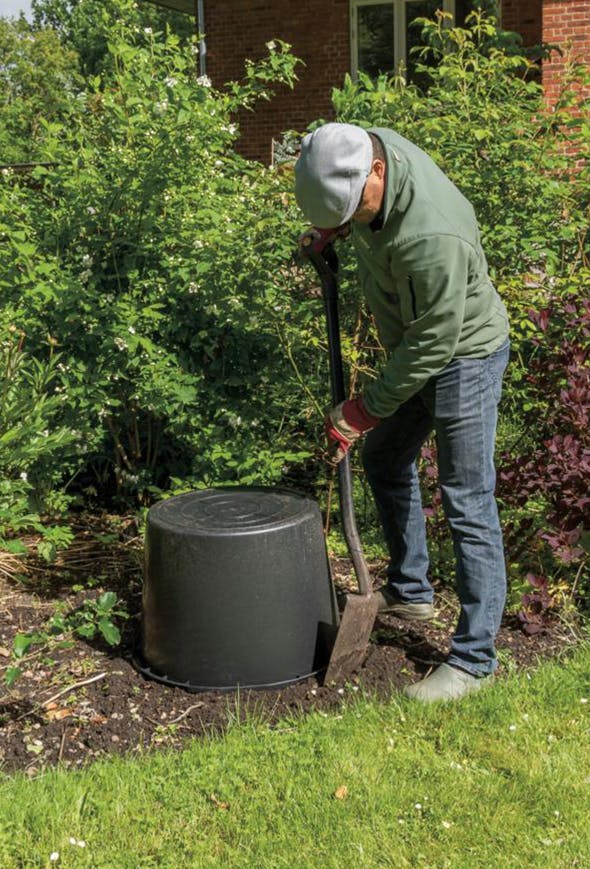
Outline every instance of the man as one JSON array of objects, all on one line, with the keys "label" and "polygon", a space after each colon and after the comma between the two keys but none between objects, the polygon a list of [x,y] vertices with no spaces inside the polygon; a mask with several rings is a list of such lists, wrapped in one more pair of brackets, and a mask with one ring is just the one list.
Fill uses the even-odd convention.
[{"label": "man", "polygon": [[503,611],[506,584],[503,546],[495,499],[494,442],[502,377],[509,356],[508,323],[505,308],[490,281],[473,208],[455,186],[422,150],[396,133],[380,128],[363,129],[349,124],[326,124],[305,137],[296,167],[295,196],[305,216],[314,227],[340,234],[349,223],[363,290],[389,358],[380,375],[365,387],[363,394],[332,409],[326,429],[337,460],[365,433],[363,462],[381,518],[390,557],[387,583],[378,592],[380,610],[406,619],[427,620],[434,616],[432,587],[427,578],[428,556],[416,461],[422,444],[433,430],[436,436],[442,502],[452,535],[456,560],[456,583],[461,609],[448,660],[423,680],[406,688],[406,694],[422,701],[458,698],[480,687],[496,668],[495,640]]}]

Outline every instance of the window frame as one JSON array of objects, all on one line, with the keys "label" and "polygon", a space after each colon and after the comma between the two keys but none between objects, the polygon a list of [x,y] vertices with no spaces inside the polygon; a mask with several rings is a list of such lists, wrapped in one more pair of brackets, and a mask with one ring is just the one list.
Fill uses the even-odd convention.
[{"label": "window frame", "polygon": [[[393,22],[393,46],[394,50],[393,69],[397,70],[401,61],[403,61],[407,70],[407,31],[405,23],[406,4],[412,0],[350,0],[349,18],[351,55],[350,62],[351,76],[354,82],[358,80],[358,10],[362,7],[380,5],[393,5],[394,9]],[[455,18],[456,6],[456,0],[440,0],[442,11],[451,13]]]}]

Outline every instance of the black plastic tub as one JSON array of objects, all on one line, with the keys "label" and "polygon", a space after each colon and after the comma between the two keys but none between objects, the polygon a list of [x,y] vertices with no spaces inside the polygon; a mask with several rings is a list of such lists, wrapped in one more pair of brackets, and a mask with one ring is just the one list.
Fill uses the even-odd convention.
[{"label": "black plastic tub", "polygon": [[146,540],[141,649],[135,664],[146,676],[193,691],[226,690],[237,688],[276,688],[315,675],[327,666],[331,639],[338,624],[338,613],[327,557],[320,511],[315,501],[286,489],[236,487],[196,491],[157,503],[148,513]]}]

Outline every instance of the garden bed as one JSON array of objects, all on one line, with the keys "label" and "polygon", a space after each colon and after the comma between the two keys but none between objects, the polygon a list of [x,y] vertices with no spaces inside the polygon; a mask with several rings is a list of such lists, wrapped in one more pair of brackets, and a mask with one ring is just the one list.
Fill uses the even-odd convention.
[{"label": "garden bed", "polygon": [[[107,520],[86,521],[79,527],[74,545],[49,567],[30,560],[26,573],[17,580],[13,563],[0,561],[0,664],[3,674],[10,665],[14,637],[18,633],[42,632],[57,608],[68,613],[99,597],[104,590],[115,591],[130,617],[122,623],[122,641],[114,650],[99,635],[91,640],[71,633],[49,637],[46,644],[33,645],[19,663],[22,674],[10,689],[3,687],[0,699],[0,764],[5,773],[21,769],[32,776],[51,764],[77,767],[99,757],[115,753],[137,754],[160,747],[179,746],[188,738],[221,732],[233,722],[255,714],[273,726],[288,721],[289,716],[313,711],[336,712],[361,692],[385,699],[444,659],[458,610],[455,598],[446,588],[437,595],[438,615],[435,622],[410,624],[389,616],[378,617],[368,656],[362,669],[346,684],[324,687],[313,679],[276,691],[210,692],[193,694],[144,679],[132,666],[131,658],[138,632],[141,603],[141,544],[132,524],[115,535]],[[532,668],[540,659],[555,656],[576,642],[576,632],[556,618],[533,636],[524,635],[515,618],[506,616],[499,636],[500,678],[510,669]],[[335,583],[346,588],[354,582],[347,559],[331,559]],[[384,563],[372,563],[370,572],[377,577],[384,572]]]}]

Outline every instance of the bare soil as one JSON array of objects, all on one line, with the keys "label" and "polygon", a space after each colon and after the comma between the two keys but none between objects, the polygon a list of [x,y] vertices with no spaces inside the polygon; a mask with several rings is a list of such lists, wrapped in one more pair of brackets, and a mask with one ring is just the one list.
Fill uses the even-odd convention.
[{"label": "bare soil", "polygon": [[[10,689],[0,687],[0,768],[5,772],[21,770],[33,776],[49,766],[80,767],[96,758],[114,754],[137,754],[162,747],[181,746],[187,738],[222,732],[231,723],[253,714],[272,726],[288,717],[313,711],[335,712],[360,692],[385,700],[444,660],[457,615],[457,601],[446,587],[437,596],[438,617],[433,623],[407,623],[390,616],[378,617],[364,666],[344,685],[323,686],[314,678],[274,691],[246,691],[236,692],[191,693],[143,678],[130,662],[140,628],[142,549],[133,523],[111,522],[108,517],[86,518],[80,524],[74,545],[49,567],[29,557],[25,566],[9,557],[0,560],[0,680],[9,665],[14,634],[42,630],[58,606],[66,611],[78,608],[86,598],[98,596],[103,590],[115,590],[131,617],[122,624],[122,643],[114,650],[102,641],[60,636],[32,648],[20,664],[23,673]],[[556,618],[532,637],[522,632],[515,617],[506,616],[497,641],[501,665],[495,678],[503,678],[508,668],[526,669],[575,645],[576,632]],[[351,567],[347,559],[331,559],[336,586],[348,590],[354,583]],[[385,563],[370,564],[377,585],[385,567]]]}]

